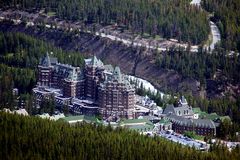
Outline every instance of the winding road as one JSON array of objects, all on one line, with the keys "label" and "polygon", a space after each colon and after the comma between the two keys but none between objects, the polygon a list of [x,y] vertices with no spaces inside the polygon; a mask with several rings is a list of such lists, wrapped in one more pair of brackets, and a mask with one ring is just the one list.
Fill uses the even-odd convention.
[{"label": "winding road", "polygon": [[[211,34],[212,38],[211,43],[208,47],[210,47],[210,52],[213,51],[214,48],[217,43],[221,41],[221,37],[220,32],[218,28],[214,22],[210,21],[209,24],[210,22]],[[189,3],[192,5],[200,6],[201,8],[201,0],[193,0]]]},{"label": "winding road", "polygon": [[[121,42],[126,45],[129,46],[131,45],[139,47],[145,47],[148,49],[156,49],[160,51],[164,51],[168,49],[169,48],[173,47],[176,49],[180,47],[186,49],[187,49],[188,45],[187,43],[180,43],[176,40],[174,39],[166,40],[161,40],[161,41],[153,39],[148,39],[141,37],[138,36],[129,38],[129,36],[125,36],[120,33],[116,31],[111,30],[112,26],[103,27],[99,30],[95,31],[92,31],[86,28],[85,30],[81,30],[81,23],[74,23],[72,24],[66,21],[58,19],[57,22],[55,18],[55,20],[47,19],[51,17],[42,17],[44,22],[49,22],[44,26],[47,28],[51,28],[52,25],[54,29],[55,28],[59,28],[66,29],[66,25],[70,31],[77,30],[85,32],[94,34],[97,36],[104,37],[112,40]],[[38,21],[34,21],[41,15],[38,13],[30,13],[22,11],[15,11],[16,13],[21,15],[21,18],[16,19],[12,18],[11,12],[13,14],[11,10],[9,11],[1,11],[1,8],[0,10],[0,21],[5,19],[7,20],[11,20],[16,24],[20,24],[22,21],[22,17],[28,18],[32,18],[31,20],[27,22],[27,26],[31,26],[38,25]],[[211,34],[209,37],[209,41],[211,41],[211,43],[207,45],[204,47],[211,50],[208,51],[212,52],[216,43],[218,43],[221,39],[220,33],[219,30],[216,25],[212,21],[208,21],[211,29]],[[189,3],[196,6],[201,7],[201,0],[193,0]],[[191,52],[198,52],[199,45],[193,45],[189,48]],[[50,23],[53,22],[53,24]]]}]

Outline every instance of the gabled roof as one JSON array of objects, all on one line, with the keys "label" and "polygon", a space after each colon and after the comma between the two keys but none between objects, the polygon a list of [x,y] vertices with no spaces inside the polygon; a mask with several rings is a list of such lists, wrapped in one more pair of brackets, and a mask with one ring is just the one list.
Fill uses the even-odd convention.
[{"label": "gabled roof", "polygon": [[126,89],[134,89],[132,85],[131,85],[129,81],[124,74],[122,74],[119,67],[116,67],[111,71],[112,66],[108,66],[108,70],[109,69],[107,72],[111,73],[107,75],[106,76],[105,81],[101,83],[100,82],[100,87],[104,88],[105,87],[110,83],[112,82],[123,83],[125,85]]},{"label": "gabled roof", "polygon": [[[191,108],[187,105],[182,105],[184,106],[176,107],[174,108],[175,112],[175,113],[180,112],[182,113],[180,114],[189,115],[193,115],[194,114],[192,110],[193,109],[188,109]],[[188,113],[184,114],[184,111],[188,111]]]},{"label": "gabled roof", "polygon": [[73,81],[77,81],[79,78],[79,74],[74,70],[76,69],[74,69],[70,71],[68,76],[67,79]]},{"label": "gabled roof", "polygon": [[197,126],[202,127],[207,128],[205,127],[210,128],[215,128],[216,127],[213,121],[209,119],[193,119],[193,121],[196,127]]},{"label": "gabled roof", "polygon": [[188,104],[186,99],[183,95],[180,100],[180,103],[183,105],[187,105]]},{"label": "gabled roof", "polygon": [[103,62],[99,59],[98,60],[96,56],[91,57],[93,58],[86,59],[84,60],[86,65],[89,65],[95,67],[103,67],[104,66]]},{"label": "gabled roof", "polygon": [[118,66],[116,67],[115,68],[113,72],[113,78],[118,81],[121,82],[122,80],[122,75],[119,67]]},{"label": "gabled roof", "polygon": [[112,65],[104,65],[104,69],[108,72],[113,72],[114,69]]},{"label": "gabled roof", "polygon": [[163,112],[163,114],[172,114],[170,113],[175,114],[174,105],[172,104],[168,105],[167,105]]},{"label": "gabled roof", "polygon": [[101,60],[99,58],[98,60],[96,56],[95,55],[92,59],[92,65],[97,66],[103,66],[103,64]]},{"label": "gabled roof", "polygon": [[48,52],[47,52],[45,57],[41,59],[40,63],[42,66],[49,67],[51,66],[51,63],[50,58]]},{"label": "gabled roof", "polygon": [[40,65],[47,67],[51,67],[49,66],[54,65],[58,63],[58,62],[57,58],[53,57],[50,57],[48,53],[48,51],[45,56],[46,57],[41,58],[40,63]]},{"label": "gabled roof", "polygon": [[171,114],[178,115],[176,114],[180,112],[182,116],[183,114],[183,116],[186,115],[192,115],[194,114],[192,110],[188,105],[178,106],[180,107],[174,107],[172,103],[171,105],[169,105],[164,109],[163,114]]},{"label": "gabled roof", "polygon": [[194,124],[192,122],[194,121],[192,119],[188,119],[183,117],[171,114],[166,117],[168,118],[174,123],[185,126],[191,126]]},{"label": "gabled roof", "polygon": [[172,115],[168,115],[167,118],[171,120],[174,123],[184,126],[200,127],[203,128],[216,128],[216,127],[213,121],[208,119],[190,119],[184,118],[180,116]]},{"label": "gabled roof", "polygon": [[55,73],[56,73],[64,77],[65,78],[67,78],[69,80],[74,80],[74,81],[78,79],[80,75],[77,70],[78,70],[77,67],[74,67],[70,65],[65,64],[61,64],[59,63],[55,65],[54,64],[54,69]]}]

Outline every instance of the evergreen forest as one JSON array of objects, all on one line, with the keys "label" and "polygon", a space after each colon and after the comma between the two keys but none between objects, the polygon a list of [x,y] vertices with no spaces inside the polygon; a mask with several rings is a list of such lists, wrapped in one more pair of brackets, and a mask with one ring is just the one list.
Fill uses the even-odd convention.
[{"label": "evergreen forest", "polygon": [[202,4],[204,8],[205,9],[209,12],[213,14],[212,20],[216,23],[221,33],[221,45],[224,49],[229,50],[236,51],[240,52],[240,14],[239,10],[240,6],[240,0],[202,0]]},{"label": "evergreen forest", "polygon": [[[198,53],[191,53],[188,48],[187,51],[171,49],[163,52],[153,51],[154,63],[160,69],[173,70],[181,74],[185,78],[193,78],[200,81],[201,88],[206,89],[209,81],[214,80],[218,73],[226,84],[238,84],[240,80],[240,57],[236,54],[229,55],[226,50],[240,52],[240,11],[240,0],[202,0],[202,9],[197,6],[190,6],[190,0],[0,0],[0,8],[10,8],[38,12],[44,9],[44,13],[51,13],[59,18],[71,21],[80,21],[86,24],[99,24],[103,26],[116,24],[137,34],[163,37],[168,39],[173,38],[183,42],[187,42],[192,45],[199,44],[203,45],[207,39],[210,31],[209,18],[216,23],[221,33],[221,44],[216,46],[215,50],[210,54],[200,46]],[[209,152],[202,152],[166,140],[159,137],[150,137],[120,128],[114,129],[99,125],[82,123],[71,126],[61,120],[55,122],[34,117],[25,117],[0,111],[0,155],[0,159],[42,159],[138,159],[156,159],[160,160],[177,159],[199,159],[210,160],[240,159],[240,147],[238,146],[230,152],[224,146],[216,144],[211,146]],[[39,110],[33,107],[33,101],[32,90],[37,82],[37,67],[42,57],[48,52],[51,57],[57,57],[59,62],[82,67],[84,58],[83,54],[72,51],[66,51],[47,42],[23,33],[2,31],[0,35],[0,110],[4,108],[14,109],[24,101],[26,109],[30,115],[45,113],[53,114],[55,105],[52,100],[46,101],[41,104]],[[209,113],[215,112],[220,115],[228,115],[233,121],[224,121],[220,123],[219,131],[216,137],[227,140],[237,140],[236,132],[240,130],[240,98],[238,94],[233,97],[227,95],[223,98],[209,99],[199,99],[186,94],[189,104]],[[174,95],[181,96],[176,92],[168,101],[164,101],[159,93],[154,94],[141,88],[135,91],[140,95],[148,95],[164,108],[167,103],[177,103]],[[13,95],[13,88],[19,88],[19,96]],[[73,36],[64,31],[65,36]]]},{"label": "evergreen forest", "polygon": [[0,150],[0,159],[32,159],[34,156],[34,159],[83,159],[100,160],[113,159],[132,160],[130,159],[149,160],[173,160],[177,159],[180,160],[184,159],[186,160],[190,159],[207,160],[225,160],[229,159],[234,160],[239,158],[240,154],[240,149],[238,146],[230,152],[224,146],[212,145],[209,152],[200,152],[192,148],[184,147],[179,144],[173,143],[158,137],[149,137],[138,133],[134,131],[128,131],[122,128],[113,129],[109,126],[107,127],[81,123],[71,126],[65,122],[59,120],[55,122],[48,120],[44,120],[37,117],[27,117],[1,112],[0,113],[0,143],[1,141]]},{"label": "evergreen forest", "polygon": [[[54,105],[51,101],[42,104],[40,110],[36,110],[33,107],[33,98],[31,94],[32,88],[36,85],[37,71],[37,66],[41,58],[49,51],[50,56],[58,58],[59,62],[81,67],[83,64],[83,55],[76,52],[67,52],[55,47],[50,44],[22,33],[0,32],[0,107],[1,109],[5,107],[12,109],[20,104],[16,104],[14,99],[18,98],[12,95],[12,88],[18,88],[20,93],[20,100],[26,101],[26,108],[30,115],[39,114],[46,112],[52,114],[54,110]],[[187,77],[191,77],[200,80],[201,84],[205,87],[207,79],[212,79],[217,70],[222,70],[228,79],[233,79],[233,81],[238,82],[239,81],[240,61],[240,57],[229,57],[227,58],[219,52],[214,52],[211,54],[206,54],[203,49],[196,53],[191,53],[184,51],[171,51],[160,54],[156,52],[156,63],[160,68],[171,69],[176,71]],[[239,97],[236,97],[236,101],[231,101],[228,97],[221,99],[201,99],[195,98],[189,95],[187,98],[190,104],[194,107],[199,107],[204,111],[210,113],[215,112],[220,115],[229,115],[233,121],[233,124],[228,126],[229,129],[225,131],[223,135],[229,135],[230,139],[235,139],[234,133],[239,130],[240,118],[240,101]],[[168,103],[175,103],[175,100],[165,101],[161,99],[160,94],[155,95],[148,91],[140,90],[136,90],[139,95],[145,95],[147,94],[161,106]]]},{"label": "evergreen forest", "polygon": [[34,112],[32,106],[32,102],[33,100],[31,94],[32,89],[36,85],[37,67],[41,58],[48,52],[53,57],[57,57],[60,63],[65,63],[70,64],[74,66],[82,66],[84,57],[80,54],[75,52],[68,52],[64,51],[60,48],[57,48],[41,40],[36,39],[21,33],[0,32],[0,109],[6,107],[12,109],[16,105],[14,99],[18,98],[13,96],[12,91],[13,88],[18,88],[20,96],[20,99],[27,101],[26,108],[31,115]]},{"label": "evergreen forest", "polygon": [[206,40],[210,31],[207,13],[196,6],[191,6],[189,0],[123,0],[18,0],[7,0],[1,1],[0,2],[4,7],[12,7],[22,9],[29,9],[27,10],[35,9],[39,10],[45,8],[47,13],[49,12],[53,13],[60,18],[75,21],[82,21],[86,23],[96,23],[104,25],[117,24],[138,34],[149,34],[154,37],[154,36],[159,35],[165,38],[174,38],[180,41],[188,42],[192,44],[199,44]]},{"label": "evergreen forest", "polygon": [[193,53],[179,50],[179,51],[174,50],[170,50],[166,52],[156,53],[156,63],[160,68],[171,69],[172,69],[180,73],[184,76],[187,77],[191,77],[196,79],[199,80],[204,87],[206,86],[206,80],[209,79],[213,79],[215,74],[219,72],[229,80],[234,81],[232,82],[238,83],[240,80],[240,57],[236,55],[238,54],[234,54],[231,56],[226,56],[227,52],[222,50],[219,48],[212,52],[212,54],[208,54],[205,50],[201,49],[196,53]]}]

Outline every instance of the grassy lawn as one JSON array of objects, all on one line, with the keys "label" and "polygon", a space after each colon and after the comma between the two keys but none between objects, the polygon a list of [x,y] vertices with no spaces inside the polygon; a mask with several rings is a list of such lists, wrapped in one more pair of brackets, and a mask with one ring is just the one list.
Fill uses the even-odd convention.
[{"label": "grassy lawn", "polygon": [[193,132],[188,131],[184,133],[184,135],[190,138],[192,138],[198,140],[204,141],[204,136],[197,135],[195,132]]},{"label": "grassy lawn", "polygon": [[56,15],[56,12],[49,12],[48,11],[47,16],[51,16],[49,17],[54,16]]},{"label": "grassy lawn", "polygon": [[204,136],[196,135],[194,138],[194,139],[204,141]]}]

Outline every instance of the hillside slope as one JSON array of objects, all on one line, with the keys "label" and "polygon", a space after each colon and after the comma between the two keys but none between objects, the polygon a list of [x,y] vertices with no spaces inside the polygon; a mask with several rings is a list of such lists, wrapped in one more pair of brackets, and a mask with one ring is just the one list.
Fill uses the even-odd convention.
[{"label": "hillside slope", "polygon": [[38,28],[29,27],[27,28],[21,25],[16,26],[7,24],[1,24],[0,31],[19,32],[25,33],[32,36],[46,40],[51,43],[66,50],[71,50],[78,51],[82,53],[86,56],[91,56],[94,54],[101,59],[106,63],[114,65],[118,65],[125,74],[129,74],[146,79],[155,85],[159,89],[165,91],[171,91],[175,92],[180,91],[190,91],[195,95],[199,95],[199,84],[196,80],[188,78],[184,78],[176,72],[171,70],[161,69],[155,64],[155,57],[153,54],[149,54],[150,51],[147,51],[141,48],[135,48],[129,47],[118,42],[112,41],[106,38],[102,38],[86,33],[81,33],[80,36],[76,36],[72,33],[67,33],[63,31],[57,30],[42,30]]}]

